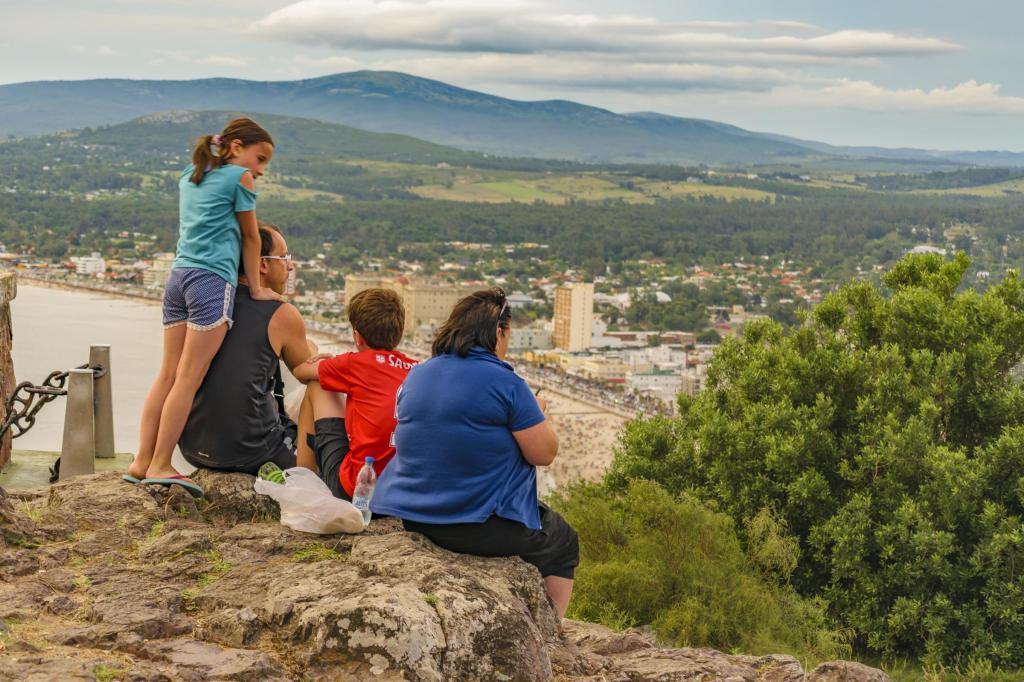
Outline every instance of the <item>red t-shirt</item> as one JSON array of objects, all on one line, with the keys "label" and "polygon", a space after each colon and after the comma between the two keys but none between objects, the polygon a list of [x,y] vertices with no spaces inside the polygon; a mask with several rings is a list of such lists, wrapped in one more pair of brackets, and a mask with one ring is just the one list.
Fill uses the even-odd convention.
[{"label": "red t-shirt", "polygon": [[378,477],[395,453],[393,434],[396,426],[395,407],[397,392],[410,369],[418,363],[397,350],[387,351],[369,349],[364,351],[345,353],[319,363],[319,383],[323,389],[346,394],[345,419],[350,448],[339,469],[340,482],[347,493],[352,496],[357,475],[368,456],[375,458],[374,467]]}]

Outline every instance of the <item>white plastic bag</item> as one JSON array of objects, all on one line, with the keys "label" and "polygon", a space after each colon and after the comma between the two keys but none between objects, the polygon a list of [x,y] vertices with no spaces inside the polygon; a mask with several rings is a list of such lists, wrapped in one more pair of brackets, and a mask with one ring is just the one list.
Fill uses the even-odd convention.
[{"label": "white plastic bag", "polygon": [[364,529],[362,513],[349,502],[334,497],[327,486],[317,474],[302,466],[284,470],[285,484],[279,484],[257,478],[253,486],[257,493],[268,495],[278,502],[281,509],[281,523],[295,530],[316,534],[359,533]]}]

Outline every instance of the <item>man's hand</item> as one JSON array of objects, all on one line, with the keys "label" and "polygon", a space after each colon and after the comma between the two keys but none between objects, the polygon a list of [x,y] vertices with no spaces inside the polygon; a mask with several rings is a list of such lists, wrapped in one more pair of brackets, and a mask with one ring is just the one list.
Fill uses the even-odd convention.
[{"label": "man's hand", "polygon": [[254,288],[250,284],[250,296],[253,300],[262,301],[273,300],[283,302],[287,302],[287,299],[283,295],[279,294],[271,289],[266,287],[262,287],[258,289]]}]

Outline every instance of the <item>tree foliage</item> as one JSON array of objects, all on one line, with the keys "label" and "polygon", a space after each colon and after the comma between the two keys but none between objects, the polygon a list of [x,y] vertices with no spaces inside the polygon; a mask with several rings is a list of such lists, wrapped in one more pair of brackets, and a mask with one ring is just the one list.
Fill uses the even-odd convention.
[{"label": "tree foliage", "polygon": [[979,655],[1001,666],[1024,666],[1024,389],[1011,372],[1024,355],[1024,284],[1014,271],[984,293],[958,289],[970,261],[962,253],[950,261],[934,255],[905,257],[884,278],[884,289],[862,282],[849,284],[825,298],[802,327],[785,331],[774,321],[748,325],[742,338],[724,341],[709,370],[707,388],[695,398],[680,396],[680,416],[637,421],[628,427],[606,483],[614,490],[625,491],[634,478],[656,479],[671,492],[684,491],[715,503],[742,528],[765,508],[774,510],[800,542],[801,556],[791,581],[802,594],[825,596],[835,616],[857,633],[857,644],[888,657],[912,655],[933,663],[963,662]]},{"label": "tree foliage", "polygon": [[799,549],[778,520],[765,510],[748,523],[749,551],[745,554],[732,520],[685,494],[674,496],[652,481],[635,481],[620,495],[610,495],[598,485],[577,485],[555,496],[553,503],[580,533],[581,564],[577,572],[570,616],[619,628],[650,623],[661,639],[678,646],[705,646],[761,654],[785,651],[817,661],[850,653],[843,635],[830,626],[821,600],[801,598],[785,581],[796,564]]}]

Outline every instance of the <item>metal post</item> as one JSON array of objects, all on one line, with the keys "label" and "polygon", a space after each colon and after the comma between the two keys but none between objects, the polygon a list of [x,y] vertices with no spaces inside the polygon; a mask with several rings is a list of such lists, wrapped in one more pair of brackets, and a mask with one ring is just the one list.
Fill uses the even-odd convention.
[{"label": "metal post", "polygon": [[95,473],[95,442],[93,372],[89,369],[71,369],[68,377],[66,407],[60,465],[59,480],[65,480],[74,476]]},{"label": "metal post", "polygon": [[94,401],[95,446],[95,456],[99,458],[111,458],[115,455],[114,432],[113,426],[110,360],[110,344],[91,344],[90,350],[89,364],[93,366],[101,366],[105,369],[104,375],[94,381],[93,395]]}]

